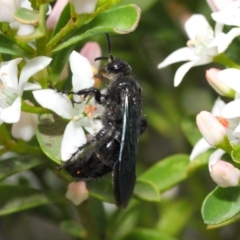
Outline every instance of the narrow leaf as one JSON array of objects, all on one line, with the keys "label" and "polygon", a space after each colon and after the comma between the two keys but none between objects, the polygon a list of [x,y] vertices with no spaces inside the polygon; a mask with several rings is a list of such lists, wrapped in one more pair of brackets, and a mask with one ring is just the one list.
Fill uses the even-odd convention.
[{"label": "narrow leaf", "polygon": [[30,169],[43,163],[44,163],[44,158],[43,156],[29,155],[21,155],[19,156],[14,157],[1,161],[0,162],[0,180],[2,180],[5,178],[18,172],[24,171]]},{"label": "narrow leaf", "polygon": [[141,228],[137,228],[139,229],[136,229],[123,238],[121,239],[124,240],[177,240],[177,239],[167,235],[168,234],[158,232],[158,231],[151,229]]},{"label": "narrow leaf", "polygon": [[28,187],[16,185],[0,185],[0,216],[10,214],[39,206],[49,204],[55,202],[68,202],[65,198],[58,194],[54,192],[46,192]]},{"label": "narrow leaf", "polygon": [[18,56],[28,56],[28,53],[26,52],[21,48],[14,42],[11,39],[0,33],[0,53],[10,54]]}]

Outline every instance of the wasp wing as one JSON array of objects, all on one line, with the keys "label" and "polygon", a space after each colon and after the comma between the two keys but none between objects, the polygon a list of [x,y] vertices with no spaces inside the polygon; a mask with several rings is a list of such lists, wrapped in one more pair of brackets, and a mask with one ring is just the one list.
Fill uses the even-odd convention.
[{"label": "wasp wing", "polygon": [[136,177],[135,172],[135,165],[138,143],[140,132],[140,116],[141,112],[140,105],[136,100],[136,96],[133,96],[132,92],[128,89],[123,89],[121,96],[121,100],[123,107],[123,121],[121,139],[119,157],[117,162],[114,167],[114,193],[116,202],[118,206],[126,207],[132,195],[134,189]]}]

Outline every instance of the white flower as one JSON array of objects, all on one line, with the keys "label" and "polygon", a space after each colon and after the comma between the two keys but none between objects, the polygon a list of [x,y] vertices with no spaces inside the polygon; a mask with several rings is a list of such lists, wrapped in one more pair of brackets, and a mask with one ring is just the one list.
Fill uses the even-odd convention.
[{"label": "white flower", "polygon": [[[83,98],[83,96],[74,95],[73,98],[76,103],[72,103],[68,97],[64,94],[59,93],[54,90],[50,89],[45,89],[43,90],[38,90],[33,92],[33,94],[38,103],[44,107],[53,111],[63,118],[70,120],[64,132],[62,141],[61,146],[61,157],[63,161],[67,161],[71,156],[77,149],[79,147],[86,143],[87,141],[83,128],[89,133],[94,136],[98,133],[102,126],[101,120],[95,119],[96,117],[101,116],[104,110],[102,106],[96,104],[94,99],[89,100]],[[93,75],[93,71],[92,67],[87,59],[78,53],[73,51],[70,56],[70,65],[72,73],[72,79],[73,91],[76,92],[83,89],[92,87],[94,83]]]},{"label": "white flower", "polygon": [[230,68],[228,69],[223,70],[219,72],[218,73],[218,78],[225,84],[237,92],[235,99],[227,104],[224,108],[222,113],[223,117],[228,118],[233,118],[240,117],[240,100],[239,96],[240,90],[240,70],[234,69],[235,68]]},{"label": "white flower", "polygon": [[224,9],[237,0],[219,0],[221,1],[217,0],[206,0],[211,9],[215,12],[215,11],[219,11]]},{"label": "white flower", "polygon": [[[225,152],[225,150],[231,148],[229,143],[239,141],[234,133],[235,129],[239,122],[239,118],[226,119],[222,117],[222,112],[226,105],[221,99],[217,99],[213,107],[212,112],[212,117],[210,113],[202,115],[201,118],[203,123],[199,124],[198,125],[200,131],[203,135],[204,138],[202,138],[198,141],[194,147],[190,156],[191,161],[195,159],[199,155],[214,147],[219,147],[210,155],[208,165],[211,177],[219,186],[223,187],[236,186],[239,180],[239,170],[235,168],[230,164],[226,165],[228,163],[222,163],[221,157]],[[227,169],[223,170],[227,165]]]},{"label": "white flower", "polygon": [[80,0],[82,1],[76,0],[68,0],[72,3],[77,14],[83,14],[85,13],[90,14],[94,12],[96,6],[96,2],[97,4],[98,0]]},{"label": "white flower", "polygon": [[14,18],[14,14],[17,9],[20,8],[21,2],[20,0],[0,0],[0,22],[8,22],[10,23],[15,21]]},{"label": "white flower", "polygon": [[[25,141],[29,141],[35,134],[37,128],[38,120],[38,115],[36,114],[29,113],[25,112],[21,112],[20,118],[19,121],[13,124],[11,133],[14,138],[20,138],[24,140]],[[25,99],[26,104],[33,106],[33,105],[30,101],[26,100]]]},{"label": "white flower", "polygon": [[[24,90],[33,90],[41,88],[39,84],[27,83],[28,79],[32,76],[39,71],[43,69],[51,62],[51,58],[40,56],[27,61],[21,72],[18,81],[18,71],[17,64],[21,61],[21,57],[7,62],[2,62],[0,66],[0,123],[4,122],[7,123],[17,123],[17,125],[13,124],[12,132],[14,137],[21,138],[25,140],[29,140],[35,132],[35,127],[34,120],[37,117],[29,114],[22,114],[26,121],[19,121],[21,116],[21,98]],[[33,118],[30,122],[33,124],[29,125],[29,121],[25,117],[27,116]],[[25,133],[19,129],[26,129]]]},{"label": "white flower", "polygon": [[171,54],[162,62],[158,66],[158,68],[163,68],[171,64],[178,62],[185,61],[189,61],[182,65],[177,71],[174,78],[174,86],[178,86],[181,82],[184,76],[191,67],[202,65],[209,63],[213,60],[214,57],[225,51],[234,38],[238,35],[240,31],[231,31],[227,34],[222,33],[220,28],[215,28],[215,34],[204,16],[199,14],[194,14],[186,21],[185,25],[185,29],[187,34],[190,39],[187,43],[188,47],[181,48],[177,50]]},{"label": "white flower", "polygon": [[234,1],[234,2],[228,5],[228,7],[227,7],[222,10],[221,11],[212,13],[211,15],[214,21],[215,21],[222,24],[233,26],[240,26],[240,1],[238,0],[239,1]]}]

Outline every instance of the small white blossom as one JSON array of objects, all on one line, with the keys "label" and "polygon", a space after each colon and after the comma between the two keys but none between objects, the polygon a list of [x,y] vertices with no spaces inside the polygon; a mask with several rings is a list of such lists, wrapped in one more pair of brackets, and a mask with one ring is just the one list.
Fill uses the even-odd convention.
[{"label": "small white blossom", "polygon": [[183,64],[177,71],[174,78],[174,86],[178,86],[181,82],[184,76],[189,70],[192,67],[206,64],[212,62],[213,58],[226,50],[229,45],[235,37],[239,35],[240,30],[238,31],[231,31],[227,34],[223,33],[221,28],[216,28],[214,32],[204,16],[199,14],[194,14],[186,21],[185,25],[185,29],[187,34],[190,39],[187,43],[187,47],[181,48],[177,50],[171,54],[162,62],[158,66],[158,68],[163,68],[169,65],[174,63],[183,61],[187,61],[187,63]]},{"label": "small white blossom", "polygon": [[[63,118],[70,120],[64,132],[62,141],[61,146],[61,157],[63,161],[68,160],[74,152],[76,152],[77,148],[81,146],[87,142],[87,140],[83,128],[89,133],[94,136],[102,127],[102,121],[94,118],[101,116],[104,110],[104,108],[100,105],[96,104],[94,98],[89,101],[82,96],[74,95],[73,98],[75,103],[72,103],[68,97],[64,94],[59,93],[54,90],[50,89],[44,89],[42,90],[38,90],[33,92],[34,96],[38,103],[44,107],[53,111]],[[77,52],[73,51],[70,56],[70,65],[72,73],[72,81],[73,91],[76,92],[83,89],[93,87],[94,82],[93,75],[93,70],[91,65],[88,60]]]},{"label": "small white blossom", "polygon": [[212,10],[213,11],[215,12],[220,11],[226,8],[231,4],[237,0],[206,0],[208,4]]},{"label": "small white blossom", "polygon": [[221,10],[222,11],[212,13],[211,15],[213,19],[213,20],[217,22],[225,25],[236,26],[240,27],[240,2],[239,0],[233,2],[226,7]]},{"label": "small white blossom", "polygon": [[80,0],[82,1],[76,0],[68,0],[72,3],[77,14],[85,14],[83,13],[89,14],[93,13],[95,9],[96,5],[96,2],[97,4],[98,0]]},{"label": "small white blossom", "polygon": [[[2,62],[0,66],[0,123],[4,122],[7,123],[17,123],[17,126],[13,125],[13,131],[14,137],[21,138],[28,141],[30,137],[31,138],[35,128],[35,124],[28,125],[29,123],[27,120],[19,122],[21,116],[21,98],[24,90],[33,90],[41,88],[39,84],[31,83],[27,83],[28,79],[36,73],[43,69],[51,62],[51,58],[46,57],[42,56],[43,57],[37,57],[27,61],[25,65],[22,69],[18,81],[18,69],[17,64],[23,59],[19,58],[6,62]],[[27,129],[31,128],[31,130],[24,132],[19,132],[15,135],[18,128]],[[32,115],[27,114],[22,114],[24,118],[27,116],[32,117]],[[35,122],[31,120],[31,123]]]}]

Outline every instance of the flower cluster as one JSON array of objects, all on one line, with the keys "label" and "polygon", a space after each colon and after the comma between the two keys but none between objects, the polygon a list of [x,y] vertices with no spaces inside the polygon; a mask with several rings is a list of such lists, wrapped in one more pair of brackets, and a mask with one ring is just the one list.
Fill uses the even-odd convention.
[{"label": "flower cluster", "polygon": [[[209,169],[211,177],[219,186],[224,187],[237,186],[240,180],[240,170],[228,162],[221,160],[222,156],[226,153],[232,156],[233,161],[240,163],[238,158],[240,139],[240,67],[234,63],[232,68],[221,70],[212,68],[206,71],[206,79],[213,88],[219,95],[234,99],[226,104],[220,97],[215,102],[212,112],[203,111],[198,114],[196,120],[197,125],[203,137],[197,143],[194,147],[190,156],[190,160],[194,160],[202,153],[211,148],[217,149],[210,155],[209,162]],[[192,15],[185,23],[185,30],[190,40],[187,43],[187,47],[182,48],[172,53],[158,65],[158,68],[162,68],[176,62],[187,61],[187,63],[183,64],[177,71],[174,78],[174,86],[178,86],[181,82],[184,76],[191,67],[206,64],[214,61],[218,61],[224,65],[224,61],[219,61],[219,56],[222,56],[224,51],[229,47],[234,38],[240,35],[240,1],[220,1],[208,0],[208,4],[214,12],[211,15],[216,24],[214,32],[203,15],[197,14]],[[231,30],[226,33],[223,32],[223,25],[235,26]]]}]

